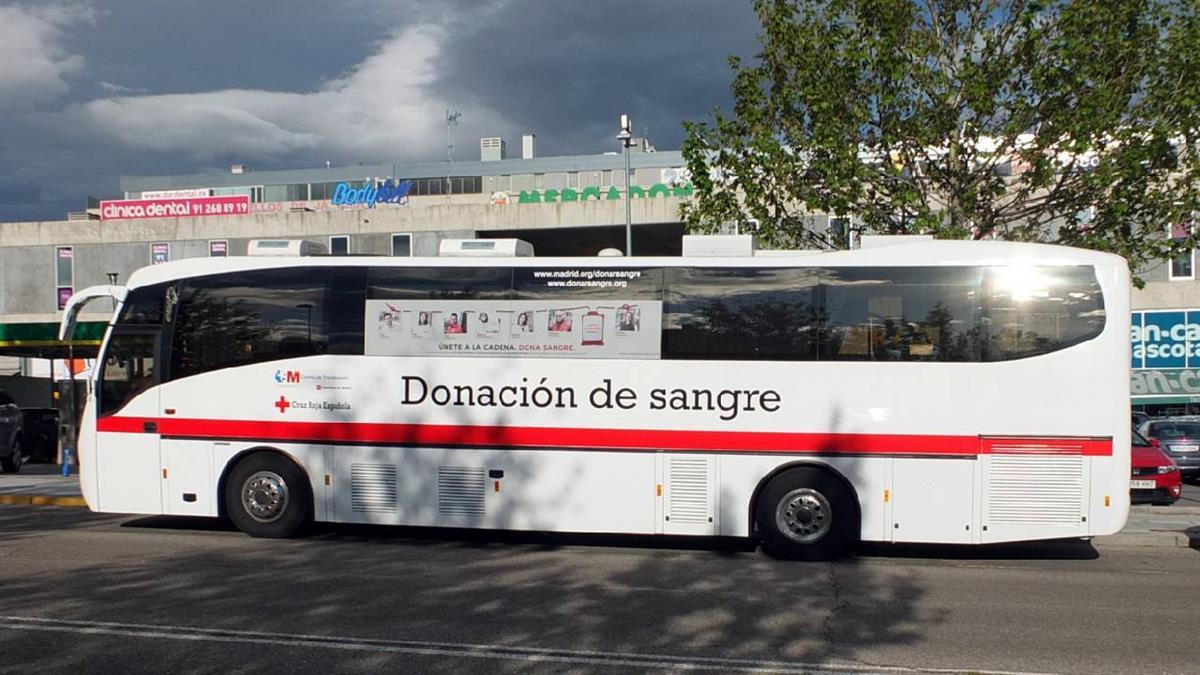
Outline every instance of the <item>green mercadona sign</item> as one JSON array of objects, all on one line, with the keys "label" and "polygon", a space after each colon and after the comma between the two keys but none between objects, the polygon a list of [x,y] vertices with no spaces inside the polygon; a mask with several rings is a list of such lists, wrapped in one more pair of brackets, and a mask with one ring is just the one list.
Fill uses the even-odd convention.
[{"label": "green mercadona sign", "polygon": [[[572,188],[537,190],[527,191],[523,190],[519,193],[518,204],[555,203],[594,200],[621,200],[622,192],[615,186],[603,190],[598,187],[589,187],[578,190]],[[630,199],[673,197],[689,197],[693,195],[693,187],[690,183],[672,187],[662,183],[657,183],[646,189],[636,185],[629,187]]]}]

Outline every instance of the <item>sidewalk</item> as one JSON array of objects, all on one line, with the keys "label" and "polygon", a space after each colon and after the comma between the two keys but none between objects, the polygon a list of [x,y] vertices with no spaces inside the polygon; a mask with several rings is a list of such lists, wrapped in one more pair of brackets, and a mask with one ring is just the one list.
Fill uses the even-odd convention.
[{"label": "sidewalk", "polygon": [[81,496],[77,471],[79,467],[72,467],[70,476],[64,478],[61,474],[61,466],[54,464],[25,464],[17,474],[0,474],[0,504],[26,504],[64,506],[87,506]]},{"label": "sidewalk", "polygon": [[[1200,498],[1183,498],[1171,506],[1153,506],[1139,505],[1132,507],[1126,527],[1119,534],[1096,538],[1095,543],[1100,546],[1143,546],[1193,548],[1200,549]],[[87,506],[81,497],[77,467],[73,467],[70,477],[62,477],[60,465],[46,464],[27,464],[16,474],[0,474],[0,504],[24,504],[66,506]]]}]

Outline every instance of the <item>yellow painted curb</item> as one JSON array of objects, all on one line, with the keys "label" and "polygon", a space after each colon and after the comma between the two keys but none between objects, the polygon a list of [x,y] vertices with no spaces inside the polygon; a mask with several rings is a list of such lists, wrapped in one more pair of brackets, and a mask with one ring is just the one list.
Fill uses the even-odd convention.
[{"label": "yellow painted curb", "polygon": [[32,505],[74,507],[86,507],[86,501],[81,497],[69,497],[23,494],[0,494],[0,504],[15,505]]}]

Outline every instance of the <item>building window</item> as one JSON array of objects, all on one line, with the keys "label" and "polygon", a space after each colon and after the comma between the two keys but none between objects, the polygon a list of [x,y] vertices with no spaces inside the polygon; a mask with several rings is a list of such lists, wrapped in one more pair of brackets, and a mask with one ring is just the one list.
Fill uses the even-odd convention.
[{"label": "building window", "polygon": [[392,234],[391,239],[391,255],[399,257],[412,257],[412,234]]},{"label": "building window", "polygon": [[329,236],[329,251],[331,255],[349,255],[349,236],[347,235]]},{"label": "building window", "polygon": [[[1171,260],[1169,272],[1169,279],[1174,280],[1191,280],[1195,278],[1194,271],[1194,263],[1195,253],[1194,249],[1190,249]],[[1174,225],[1170,229],[1170,235],[1174,241],[1186,241],[1195,231],[1195,220]]]},{"label": "building window", "polygon": [[209,240],[209,257],[228,257],[228,240]]},{"label": "building window", "polygon": [[157,242],[151,244],[150,251],[150,264],[160,264],[170,261],[170,242]]},{"label": "building window", "polygon": [[833,248],[840,249],[855,248],[856,241],[852,241],[855,237],[856,233],[853,229],[852,224],[852,217],[848,216],[832,216],[829,218],[828,233],[828,238]]},{"label": "building window", "polygon": [[56,257],[55,274],[57,305],[59,310],[63,309],[73,293],[73,246],[61,246],[56,248]]}]

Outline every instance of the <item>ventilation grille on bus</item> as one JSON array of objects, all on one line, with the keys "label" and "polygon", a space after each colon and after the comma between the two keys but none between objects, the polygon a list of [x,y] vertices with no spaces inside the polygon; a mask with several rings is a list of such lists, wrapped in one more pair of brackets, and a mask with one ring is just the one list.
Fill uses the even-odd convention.
[{"label": "ventilation grille on bus", "polygon": [[485,469],[480,468],[438,466],[438,510],[441,515],[481,517],[485,514],[485,493],[487,482]]},{"label": "ventilation grille on bus", "polygon": [[1083,459],[1081,455],[1059,454],[992,454],[988,490],[988,520],[995,524],[1080,524],[1083,508]]},{"label": "ventilation grille on bus", "polygon": [[361,464],[351,464],[351,502],[353,512],[394,512],[397,508],[397,471],[395,465]]},{"label": "ventilation grille on bus", "polygon": [[705,458],[670,458],[668,464],[668,488],[669,492],[668,511],[669,520],[673,523],[711,523],[709,504],[709,460]]}]

